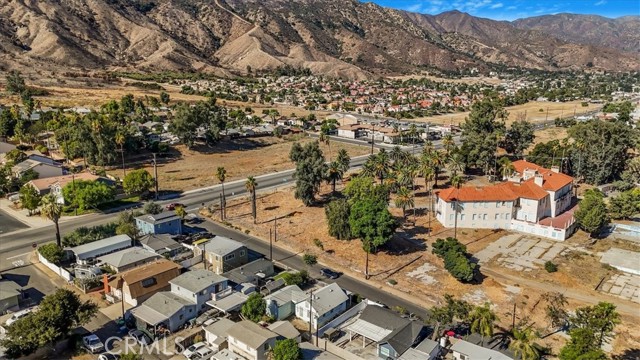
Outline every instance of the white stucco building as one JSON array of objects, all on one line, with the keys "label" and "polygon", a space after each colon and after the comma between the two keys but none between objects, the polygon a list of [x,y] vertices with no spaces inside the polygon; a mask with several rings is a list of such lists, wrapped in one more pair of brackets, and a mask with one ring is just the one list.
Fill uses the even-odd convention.
[{"label": "white stucco building", "polygon": [[[507,181],[493,186],[450,188],[436,192],[436,218],[446,227],[454,227],[457,219],[457,226],[463,228],[510,229],[562,241],[572,235],[577,225],[573,217],[572,198],[573,178],[554,169],[547,169],[523,160],[513,162],[516,171]],[[456,214],[456,203],[459,209]]]}]

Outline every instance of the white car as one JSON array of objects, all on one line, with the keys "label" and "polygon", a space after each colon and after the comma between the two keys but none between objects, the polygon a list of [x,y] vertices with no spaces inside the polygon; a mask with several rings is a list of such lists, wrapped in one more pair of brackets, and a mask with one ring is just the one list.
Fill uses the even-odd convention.
[{"label": "white car", "polygon": [[35,310],[35,308],[27,308],[29,309],[22,310],[15,313],[4,323],[8,326],[9,326],[17,321],[22,318],[25,317]]},{"label": "white car", "polygon": [[191,359],[192,357],[196,352],[198,350],[206,346],[206,342],[199,342],[190,346],[185,350],[181,353],[188,359]]},{"label": "white car", "polygon": [[213,350],[205,346],[199,349],[194,353],[190,359],[197,360],[207,360],[211,358],[216,352]]},{"label": "white car", "polygon": [[83,345],[85,349],[92,353],[98,353],[104,351],[104,345],[102,341],[94,334],[89,334],[91,335],[84,336],[82,339]]}]

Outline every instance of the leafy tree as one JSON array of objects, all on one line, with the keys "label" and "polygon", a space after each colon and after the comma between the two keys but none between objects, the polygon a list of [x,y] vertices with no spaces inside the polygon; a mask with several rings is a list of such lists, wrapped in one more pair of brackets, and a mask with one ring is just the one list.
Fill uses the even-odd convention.
[{"label": "leafy tree", "polygon": [[170,96],[167,92],[163,91],[160,94],[160,101],[166,105],[167,104],[170,102]]},{"label": "leafy tree", "polygon": [[253,176],[249,176],[245,182],[245,186],[246,190],[250,193],[251,197],[252,207],[252,215],[255,225],[257,218],[257,208],[256,189],[258,185],[258,184],[254,177]]},{"label": "leafy tree", "polygon": [[509,345],[509,349],[513,351],[514,355],[522,360],[538,360],[541,356],[540,351],[534,342],[538,337],[534,330],[529,327],[521,328],[513,328],[513,341]]},{"label": "leafy tree", "polygon": [[604,195],[597,189],[590,189],[585,192],[584,198],[580,201],[578,210],[574,214],[580,228],[587,232],[592,236],[599,233],[604,228],[608,225],[609,221],[608,212],[603,199]]},{"label": "leafy tree", "polygon": [[550,273],[557,272],[558,268],[556,264],[551,261],[546,261],[544,265],[545,270]]},{"label": "leafy tree", "polygon": [[375,197],[371,197],[355,201],[351,207],[349,221],[351,232],[353,236],[361,239],[365,252],[370,253],[375,253],[377,249],[391,239],[395,231],[397,224],[388,210],[386,203]]},{"label": "leafy tree", "polygon": [[66,201],[81,210],[86,210],[91,208],[95,208],[100,204],[111,201],[115,198],[115,193],[113,188],[100,181],[91,181],[77,180],[66,185],[63,189],[63,194]]},{"label": "leafy tree", "polygon": [[626,182],[632,185],[635,184],[640,184],[640,157],[636,157],[626,162],[626,167],[621,176],[622,181]]},{"label": "leafy tree", "polygon": [[636,189],[629,190],[621,193],[618,196],[611,198],[609,206],[611,218],[616,219],[625,219],[629,220],[636,214],[640,213],[640,189],[636,188]]},{"label": "leafy tree", "polygon": [[24,79],[19,71],[13,70],[7,74],[6,79],[6,89],[9,94],[21,94],[27,89],[25,83]]},{"label": "leafy tree", "polygon": [[381,184],[383,184],[386,177],[390,174],[391,170],[391,160],[389,154],[384,150],[386,149],[381,149],[379,153],[370,155],[366,162],[363,166],[362,173],[366,176],[374,177],[378,178]]},{"label": "leafy tree", "polygon": [[320,185],[325,178],[328,166],[325,162],[324,157],[317,141],[314,141],[303,146],[298,143],[294,144],[290,152],[290,158],[296,165],[296,170],[294,174],[296,181],[295,198],[301,200],[306,206],[310,206],[315,201],[315,195],[319,190]]},{"label": "leafy tree", "polygon": [[462,145],[461,150],[466,159],[467,164],[480,168],[487,174],[490,167],[493,163],[499,139],[505,131],[504,119],[508,116],[499,99],[486,97],[472,105],[471,112],[462,125]]},{"label": "leafy tree", "polygon": [[53,222],[55,226],[56,236],[56,241],[57,245],[61,247],[61,239],[59,225],[59,220],[62,214],[63,209],[61,204],[57,203],[57,200],[54,194],[50,193],[42,197],[41,202],[41,214]]},{"label": "leafy tree", "polygon": [[601,347],[603,342],[612,336],[615,326],[620,323],[620,315],[616,310],[616,306],[610,303],[604,302],[599,302],[597,305],[584,307],[576,309],[575,315],[571,317],[570,322],[573,327],[590,330],[594,335],[594,346]]},{"label": "leafy tree", "polygon": [[48,243],[38,247],[38,251],[45,259],[54,264],[60,264],[60,263],[64,256],[64,251],[61,247],[54,243]]},{"label": "leafy tree", "polygon": [[122,223],[122,219],[119,219],[119,221],[91,227],[78,227],[73,231],[65,235],[62,241],[62,244],[67,247],[72,247],[95,241],[116,235],[118,226]]},{"label": "leafy tree", "polygon": [[569,331],[570,339],[568,343],[561,349],[558,357],[561,360],[607,360],[608,358],[602,350],[602,349],[594,345],[595,341],[595,335],[591,329],[577,328]]},{"label": "leafy tree", "polygon": [[432,248],[432,252],[444,260],[444,266],[450,274],[460,281],[469,281],[473,280],[477,266],[476,264],[470,261],[469,256],[466,251],[466,246],[454,238],[449,237],[446,239],[437,239]]},{"label": "leafy tree", "polygon": [[116,231],[115,229],[116,234],[123,234],[127,235],[132,239],[137,240],[140,234],[140,231],[136,225],[135,217],[140,214],[137,214],[132,211],[125,211],[120,213],[117,224]]},{"label": "leafy tree", "polygon": [[14,163],[15,164],[25,161],[27,158],[27,154],[22,151],[16,148],[6,153],[5,158],[6,160]]},{"label": "leafy tree", "polygon": [[260,293],[255,292],[248,297],[247,301],[243,305],[241,309],[241,313],[243,317],[248,319],[254,322],[259,322],[265,314],[266,308],[266,303]]},{"label": "leafy tree", "polygon": [[329,234],[339,240],[349,240],[352,238],[349,220],[350,216],[350,206],[348,201],[344,199],[338,199],[330,202],[325,208],[325,214],[327,218],[328,230]]},{"label": "leafy tree", "polygon": [[89,301],[83,302],[77,294],[67,289],[61,288],[46,296],[39,305],[38,310],[20,319],[10,326],[4,339],[0,341],[1,345],[7,349],[7,354],[12,358],[29,355],[41,347],[50,346],[68,336],[71,330],[90,321],[96,313],[98,308],[95,304]]},{"label": "leafy tree", "polygon": [[556,292],[547,292],[542,295],[541,298],[542,301],[546,302],[545,313],[548,320],[549,320],[552,327],[557,328],[566,325],[569,317],[567,312],[566,307],[568,303],[566,297],[562,293]]},{"label": "leafy tree", "polygon": [[309,279],[308,273],[305,269],[297,272],[290,272],[286,271],[279,274],[274,278],[282,278],[285,282],[286,285],[297,285],[299,286],[305,284]]},{"label": "leafy tree", "polygon": [[31,181],[39,178],[39,173],[32,169],[30,169],[22,173],[18,182],[21,186]]},{"label": "leafy tree", "polygon": [[548,142],[536,144],[532,151],[527,156],[527,160],[544,167],[549,168],[554,165],[558,165],[560,160],[563,155],[567,157],[571,154],[572,148],[562,143],[558,140],[552,140]]},{"label": "leafy tree", "polygon": [[164,211],[161,205],[155,202],[151,201],[144,204],[143,211],[147,214],[158,214]]},{"label": "leafy tree", "polygon": [[40,203],[41,197],[39,193],[35,188],[35,187],[28,184],[24,184],[20,189],[19,194],[21,205],[28,210],[29,215],[31,215],[33,211],[37,209]]},{"label": "leafy tree", "polygon": [[396,207],[402,208],[403,212],[403,216],[406,221],[406,207],[413,207],[415,204],[413,195],[410,190],[403,186],[399,190],[396,195],[395,202]]},{"label": "leafy tree", "polygon": [[503,143],[503,148],[509,153],[518,155],[523,154],[526,149],[532,144],[535,138],[535,134],[534,133],[535,129],[533,124],[525,120],[520,120],[513,123],[510,128],[506,131]]},{"label": "leafy tree", "polygon": [[432,308],[429,315],[430,321],[435,322],[436,326],[434,330],[434,336],[438,336],[440,327],[446,325],[452,324],[453,320],[463,321],[467,319],[472,307],[467,301],[455,299],[451,294],[444,294],[445,304],[442,306],[437,306]]},{"label": "leafy tree", "polygon": [[359,200],[364,199],[371,195],[375,186],[373,178],[368,176],[361,175],[352,178],[348,183],[344,189],[344,193],[349,199],[351,203]]},{"label": "leafy tree", "polygon": [[273,356],[274,360],[298,360],[302,358],[302,352],[298,344],[295,339],[286,339],[277,341],[273,350]]},{"label": "leafy tree", "polygon": [[308,266],[312,266],[316,264],[317,264],[317,258],[315,255],[309,254],[304,254],[303,257],[303,262]]},{"label": "leafy tree", "polygon": [[178,216],[183,222],[186,216],[188,214],[183,206],[177,206],[174,211],[175,211],[176,216]]},{"label": "leafy tree", "polygon": [[133,112],[135,107],[135,103],[134,98],[132,94],[127,94],[122,97],[120,101],[120,109],[125,113],[131,113]]},{"label": "leafy tree", "polygon": [[482,345],[484,342],[484,338],[493,336],[494,324],[498,321],[498,317],[491,309],[489,303],[486,303],[482,306],[477,306],[471,311],[469,315],[470,329],[472,332],[480,334],[482,337]]},{"label": "leafy tree", "polygon": [[155,181],[151,174],[147,170],[142,169],[129,172],[124,179],[123,184],[124,191],[128,194],[138,194],[146,192],[154,186]]}]

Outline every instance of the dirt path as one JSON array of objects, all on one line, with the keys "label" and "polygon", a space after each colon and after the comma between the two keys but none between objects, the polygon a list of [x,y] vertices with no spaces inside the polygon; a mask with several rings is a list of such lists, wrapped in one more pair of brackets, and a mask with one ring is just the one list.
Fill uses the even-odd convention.
[{"label": "dirt path", "polygon": [[215,3],[218,7],[227,12],[234,17],[245,23],[249,25],[253,25],[254,27],[254,28],[258,26],[253,24],[252,24],[248,21],[237,14],[228,9],[224,7],[220,4],[219,0],[215,0]]},{"label": "dirt path", "polygon": [[572,299],[589,304],[596,304],[599,302],[604,301],[615,304],[619,312],[635,317],[640,318],[640,307],[636,304],[622,300],[617,298],[604,295],[595,291],[591,292],[582,291],[574,289],[570,289],[563,286],[545,282],[541,282],[499,272],[485,266],[481,271],[483,273],[506,285],[505,283],[516,284],[523,288],[527,287],[536,289],[544,292],[555,291],[559,292]]}]

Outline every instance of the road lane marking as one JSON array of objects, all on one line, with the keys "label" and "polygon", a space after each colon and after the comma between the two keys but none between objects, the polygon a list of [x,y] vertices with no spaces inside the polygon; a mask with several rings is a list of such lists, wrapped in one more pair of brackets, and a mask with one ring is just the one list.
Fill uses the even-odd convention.
[{"label": "road lane marking", "polygon": [[5,258],[8,260],[15,259],[13,258],[23,257],[23,256],[31,254],[31,252],[27,252],[25,253],[9,257]]}]

